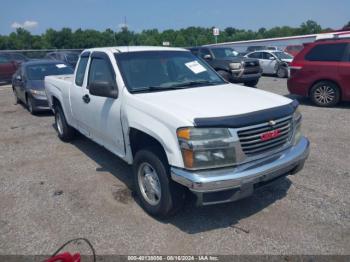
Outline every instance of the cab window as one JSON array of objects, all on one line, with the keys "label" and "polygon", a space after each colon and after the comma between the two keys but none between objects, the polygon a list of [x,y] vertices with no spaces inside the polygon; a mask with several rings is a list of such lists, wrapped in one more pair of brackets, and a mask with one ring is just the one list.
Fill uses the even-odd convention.
[{"label": "cab window", "polygon": [[83,56],[85,57],[81,57],[76,73],[76,75],[75,82],[77,86],[82,86],[83,84],[85,73],[89,57],[87,56]]}]

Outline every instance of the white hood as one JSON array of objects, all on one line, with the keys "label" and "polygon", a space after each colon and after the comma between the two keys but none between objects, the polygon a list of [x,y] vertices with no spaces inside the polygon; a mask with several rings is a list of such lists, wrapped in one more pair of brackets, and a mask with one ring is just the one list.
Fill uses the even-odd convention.
[{"label": "white hood", "polygon": [[141,110],[146,110],[146,107],[152,107],[163,113],[168,113],[192,122],[196,118],[218,117],[239,115],[289,104],[293,101],[285,97],[253,88],[232,84],[226,84],[224,85],[200,87],[158,92],[142,93],[131,95],[140,102],[139,105]]}]

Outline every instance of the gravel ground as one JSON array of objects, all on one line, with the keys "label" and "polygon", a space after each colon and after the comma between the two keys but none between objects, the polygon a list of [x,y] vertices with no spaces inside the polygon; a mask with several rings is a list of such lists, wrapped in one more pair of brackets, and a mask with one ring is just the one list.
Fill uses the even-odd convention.
[{"label": "gravel ground", "polygon": [[[63,143],[58,139],[52,126],[53,120],[52,114],[30,115],[22,105],[13,105],[13,98],[9,86],[0,86],[0,254],[49,254],[70,238],[85,237],[92,242],[98,254],[350,254],[350,201],[349,196],[350,174],[350,103],[343,104],[335,108],[320,108],[312,106],[306,99],[299,99],[304,118],[303,129],[311,142],[311,154],[303,170],[296,175],[261,189],[249,198],[234,203],[198,208],[190,200],[177,216],[166,221],[159,221],[149,216],[141,209],[129,188],[131,183],[131,170],[129,166],[101,147],[81,136],[72,143]],[[287,96],[286,80],[269,77],[263,77],[258,85],[259,88]],[[88,252],[81,244],[72,247],[75,251]]]}]

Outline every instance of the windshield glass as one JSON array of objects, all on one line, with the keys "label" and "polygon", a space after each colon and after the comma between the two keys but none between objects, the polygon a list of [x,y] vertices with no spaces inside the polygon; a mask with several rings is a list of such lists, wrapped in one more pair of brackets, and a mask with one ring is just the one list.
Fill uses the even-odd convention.
[{"label": "windshield glass", "polygon": [[78,60],[79,57],[78,54],[69,54],[65,57],[67,58],[67,62],[72,64],[76,64]]},{"label": "windshield glass", "polygon": [[125,84],[130,92],[147,91],[158,90],[156,91],[168,90],[174,88],[185,88],[202,86],[214,84],[222,84],[226,83],[214,70],[205,63],[196,57],[192,53],[185,51],[144,51],[140,52],[128,52],[115,54],[116,59],[122,74]]},{"label": "windshield glass", "polygon": [[50,75],[56,75],[73,74],[74,71],[72,67],[66,65],[61,63],[62,64],[58,63],[59,64],[45,64],[31,65],[27,67],[27,75],[29,80],[44,80],[44,77]]},{"label": "windshield glass", "polygon": [[275,55],[280,59],[292,59],[294,58],[290,55],[284,52],[274,52],[274,56]]},{"label": "windshield glass", "polygon": [[229,48],[213,48],[211,49],[214,54],[215,57],[220,59],[221,58],[225,58],[234,57],[238,56],[239,53],[234,50],[235,49]]}]

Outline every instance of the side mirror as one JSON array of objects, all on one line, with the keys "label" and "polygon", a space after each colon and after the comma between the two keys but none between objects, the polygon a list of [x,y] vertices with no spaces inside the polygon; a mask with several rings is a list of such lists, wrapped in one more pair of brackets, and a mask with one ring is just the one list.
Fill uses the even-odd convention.
[{"label": "side mirror", "polygon": [[203,58],[207,60],[211,60],[212,58],[213,57],[209,54],[206,55],[205,54]]},{"label": "side mirror", "polygon": [[273,56],[271,56],[270,55],[269,60],[275,60],[277,59]]},{"label": "side mirror", "polygon": [[118,96],[118,89],[116,85],[108,82],[102,81],[97,81],[89,84],[88,89],[89,87],[89,92],[90,94],[95,96],[106,97],[116,99]]}]

